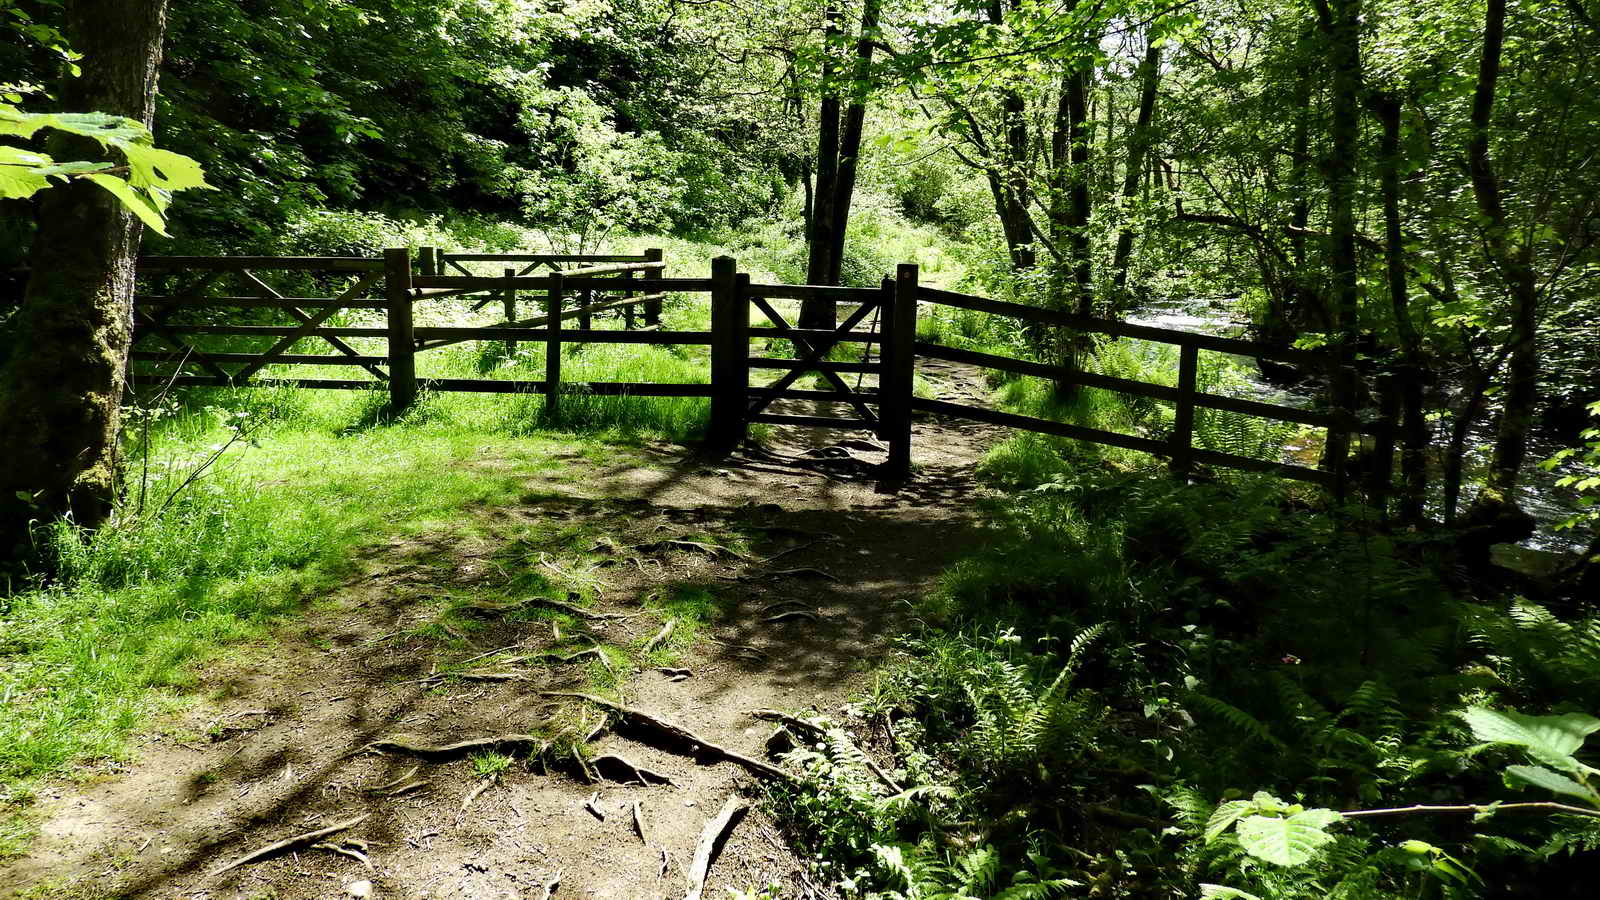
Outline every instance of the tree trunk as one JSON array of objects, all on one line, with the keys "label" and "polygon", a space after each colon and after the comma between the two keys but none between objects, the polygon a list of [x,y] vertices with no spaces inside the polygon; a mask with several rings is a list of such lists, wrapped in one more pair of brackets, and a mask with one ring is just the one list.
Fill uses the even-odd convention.
[{"label": "tree trunk", "polygon": [[[1353,411],[1357,387],[1351,366],[1355,347],[1360,290],[1356,238],[1357,156],[1359,152],[1359,117],[1362,86],[1359,21],[1362,0],[1331,0],[1325,21],[1330,47],[1330,59],[1333,71],[1332,86],[1331,154],[1326,163],[1329,198],[1330,261],[1333,279],[1333,310],[1338,368],[1331,379],[1332,406],[1339,411]],[[1324,466],[1342,474],[1348,452],[1350,433],[1331,430],[1324,457]]]},{"label": "tree trunk", "polygon": [[1486,252],[1504,279],[1511,302],[1511,326],[1506,385],[1488,481],[1474,505],[1474,519],[1500,508],[1517,506],[1515,492],[1527,448],[1527,434],[1532,427],[1537,393],[1538,360],[1536,342],[1538,291],[1532,264],[1530,243],[1516,240],[1511,234],[1500,192],[1498,177],[1489,154],[1489,136],[1504,37],[1505,0],[1487,0],[1483,48],[1471,114],[1467,149],[1469,174],[1477,204],[1487,223],[1485,235]]},{"label": "tree trunk", "polygon": [[857,41],[855,66],[852,74],[851,101],[844,114],[844,122],[839,144],[839,160],[833,205],[834,225],[828,259],[827,284],[836,285],[841,282],[843,258],[862,136],[868,91],[867,82],[871,74],[871,63],[882,0],[863,0],[861,30]]},{"label": "tree trunk", "polygon": [[1400,210],[1402,152],[1400,142],[1401,120],[1401,100],[1393,94],[1381,93],[1374,96],[1373,105],[1382,127],[1379,158],[1385,227],[1385,250],[1391,306],[1401,351],[1401,368],[1398,385],[1401,408],[1402,488],[1400,494],[1400,521],[1405,524],[1418,524],[1422,519],[1427,480],[1425,452],[1430,439],[1422,402],[1423,349],[1420,335],[1411,318]]},{"label": "tree trunk", "polygon": [[[1152,41],[1147,47],[1141,70],[1141,92],[1137,118],[1129,141],[1128,158],[1121,191],[1125,217],[1128,207],[1136,196],[1150,144],[1151,130],[1160,76],[1161,48]],[[1119,308],[1128,304],[1126,284],[1134,237],[1134,230],[1125,220],[1119,232],[1112,263],[1114,272],[1113,301]]]},{"label": "tree trunk", "polygon": [[[829,255],[834,243],[834,231],[837,225],[834,203],[839,162],[840,100],[837,91],[833,50],[839,31],[840,10],[831,4],[826,12],[825,45],[821,72],[822,92],[819,110],[815,190],[807,271],[807,284],[826,284],[831,265]],[[832,328],[835,321],[835,303],[827,300],[808,299],[802,303],[799,322],[801,328]]]},{"label": "tree trunk", "polygon": [[[9,325],[19,338],[0,370],[0,457],[8,461],[0,475],[0,549],[9,550],[26,542],[28,522],[69,514],[79,524],[92,527],[104,521],[112,507],[117,480],[120,412],[132,326],[132,296],[141,225],[102,188],[84,181],[48,189],[41,197],[31,259],[32,273],[20,309]],[[116,113],[151,124],[166,17],[166,0],[67,0],[63,28],[72,48],[83,54],[82,75],[65,83],[58,97],[65,110]],[[95,158],[99,145],[79,137],[53,140],[52,152],[61,159]]]}]

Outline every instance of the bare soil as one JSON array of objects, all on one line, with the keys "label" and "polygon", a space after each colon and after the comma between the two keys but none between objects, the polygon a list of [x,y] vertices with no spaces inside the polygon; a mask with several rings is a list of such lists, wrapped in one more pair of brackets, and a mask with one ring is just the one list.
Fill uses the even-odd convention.
[{"label": "bare soil", "polygon": [[[596,466],[573,453],[570,471],[529,473],[524,505],[474,511],[449,531],[371,546],[343,587],[255,644],[229,653],[199,675],[204,698],[147,733],[131,765],[86,781],[58,783],[40,799],[41,833],[30,854],[0,867],[0,889],[32,897],[328,898],[362,895],[389,898],[530,898],[555,897],[681,898],[700,832],[732,794],[758,797],[757,777],[735,764],[662,741],[647,730],[606,729],[591,743],[593,757],[613,753],[670,778],[671,784],[622,783],[618,772],[601,770],[589,784],[579,766],[521,760],[492,780],[464,810],[466,796],[485,784],[464,753],[434,759],[368,749],[375,740],[400,734],[435,745],[505,734],[534,733],[561,716],[583,731],[606,720],[596,706],[541,696],[540,691],[589,691],[594,662],[495,665],[518,681],[430,679],[436,670],[498,648],[531,657],[554,642],[550,619],[486,612],[483,626],[449,642],[415,631],[439,615],[439,599],[503,583],[508,554],[594,586],[593,611],[630,616],[591,622],[595,641],[638,649],[663,623],[648,598],[679,584],[713,584],[719,610],[672,666],[693,673],[685,678],[642,665],[621,676],[623,700],[734,751],[762,759],[773,726],[749,716],[755,708],[839,712],[908,621],[907,604],[980,536],[971,471],[996,434],[986,426],[921,420],[915,425],[915,477],[897,485],[876,480],[871,467],[883,454],[842,432],[776,427],[764,446],[709,463],[674,445],[647,446],[649,461]],[[710,870],[705,897],[776,884],[779,896],[819,896],[781,830],[757,805],[734,828]],[[530,527],[562,521],[605,535],[616,556],[577,573],[526,543]],[[303,846],[213,876],[222,865],[273,842],[363,815],[368,818],[326,840],[355,855]],[[921,372],[945,399],[980,403],[985,392],[974,369],[928,361]],[[727,532],[751,537],[747,553],[714,555],[686,545],[637,549],[664,540]],[[514,461],[481,458],[470,464],[504,470]],[[385,795],[372,789],[399,781],[404,789]],[[844,414],[809,404],[797,413]],[[807,614],[767,621],[785,609]],[[645,834],[634,827],[637,802]]]}]

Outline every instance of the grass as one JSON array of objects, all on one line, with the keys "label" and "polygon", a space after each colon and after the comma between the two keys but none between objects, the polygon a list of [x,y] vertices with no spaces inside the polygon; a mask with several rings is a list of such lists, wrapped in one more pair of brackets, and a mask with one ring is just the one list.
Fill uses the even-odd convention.
[{"label": "grass", "polygon": [[[704,628],[728,611],[727,601],[718,597],[713,586],[695,582],[681,582],[668,585],[644,598],[644,606],[659,612],[663,621],[672,620],[674,624],[672,633],[660,645],[644,656],[646,666],[671,666],[678,662],[685,651],[692,647]],[[638,641],[641,648],[649,638]]]}]

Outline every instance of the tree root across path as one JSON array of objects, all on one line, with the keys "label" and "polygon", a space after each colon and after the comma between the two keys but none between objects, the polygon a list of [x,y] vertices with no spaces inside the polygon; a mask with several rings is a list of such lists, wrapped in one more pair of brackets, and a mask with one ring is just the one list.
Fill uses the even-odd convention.
[{"label": "tree root across path", "polygon": [[701,900],[712,859],[717,849],[736,822],[749,808],[749,802],[735,795],[728,798],[717,815],[707,823],[698,842],[688,875],[689,888],[684,900]]},{"label": "tree root across path", "polygon": [[690,746],[711,755],[740,765],[755,774],[792,783],[796,780],[792,775],[774,766],[720,746],[693,733],[681,726],[644,711],[593,695],[576,692],[542,691],[540,696],[578,699],[603,707],[617,714],[621,720],[659,735],[673,742]]},{"label": "tree root across path", "polygon": [[212,871],[209,876],[215,877],[237,868],[269,857],[292,848],[316,844],[324,838],[352,828],[369,818],[371,814],[365,814],[323,828],[300,834],[275,842],[243,856]]}]

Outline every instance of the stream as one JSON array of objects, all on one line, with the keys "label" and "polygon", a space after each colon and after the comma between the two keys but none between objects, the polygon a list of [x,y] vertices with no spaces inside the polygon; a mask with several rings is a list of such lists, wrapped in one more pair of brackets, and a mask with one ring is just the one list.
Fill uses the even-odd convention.
[{"label": "stream", "polygon": [[[1556,530],[1555,526],[1567,520],[1578,509],[1576,492],[1555,484],[1567,471],[1549,472],[1538,464],[1564,447],[1544,432],[1537,431],[1530,436],[1527,460],[1521,473],[1518,491],[1522,508],[1537,520],[1537,531],[1520,545],[1531,550],[1555,553],[1579,553],[1587,546],[1590,537],[1581,529]],[[1129,323],[1224,337],[1246,338],[1247,319],[1236,312],[1237,298],[1153,301],[1121,317]],[[1288,388],[1268,382],[1250,359],[1232,356],[1239,379],[1221,392],[1257,401],[1307,409],[1314,404],[1314,391]],[[1466,471],[1482,470],[1492,453],[1494,417],[1485,416],[1474,426],[1468,437]],[[1442,485],[1437,477],[1430,482],[1429,515],[1442,516]],[[1469,479],[1463,486],[1460,509],[1466,509],[1479,487]]]}]

